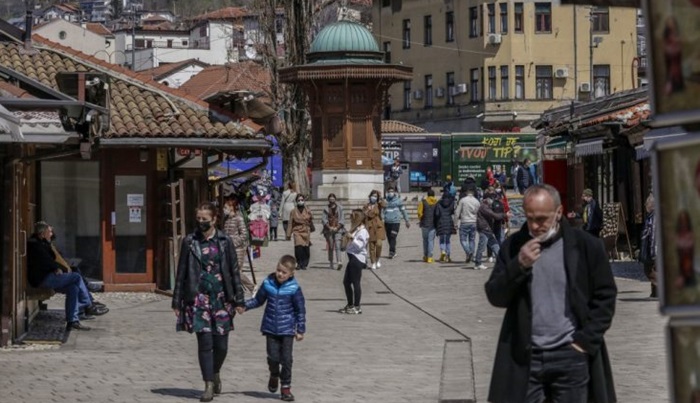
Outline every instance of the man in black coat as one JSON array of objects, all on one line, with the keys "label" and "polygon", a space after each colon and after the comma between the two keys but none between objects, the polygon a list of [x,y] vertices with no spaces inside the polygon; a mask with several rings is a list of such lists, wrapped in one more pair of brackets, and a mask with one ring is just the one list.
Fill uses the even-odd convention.
[{"label": "man in black coat", "polygon": [[611,369],[603,336],[611,324],[614,313],[617,289],[602,242],[585,232],[571,227],[562,219],[562,207],[558,191],[550,185],[538,184],[528,188],[524,196],[523,205],[527,221],[520,231],[505,241],[493,271],[485,286],[487,297],[494,306],[507,308],[499,338],[488,400],[493,403],[539,403],[546,401],[567,403],[578,402],[612,403],[616,401]]}]

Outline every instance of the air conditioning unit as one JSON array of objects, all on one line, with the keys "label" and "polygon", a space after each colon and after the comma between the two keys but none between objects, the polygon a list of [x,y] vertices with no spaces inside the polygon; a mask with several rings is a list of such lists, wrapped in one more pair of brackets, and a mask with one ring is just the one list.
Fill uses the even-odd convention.
[{"label": "air conditioning unit", "polygon": [[564,67],[560,68],[556,68],[554,72],[554,77],[557,78],[567,78],[569,75],[568,68]]},{"label": "air conditioning unit", "polygon": [[441,98],[445,96],[445,89],[442,87],[438,87],[436,90],[435,96],[438,98]]},{"label": "air conditioning unit", "polygon": [[501,43],[502,39],[502,38],[501,34],[489,34],[488,37],[488,43],[492,45],[499,44]]},{"label": "air conditioning unit", "polygon": [[584,82],[580,84],[579,89],[580,92],[591,92],[591,84],[588,82]]},{"label": "air conditioning unit", "polygon": [[465,83],[459,83],[454,87],[455,89],[456,94],[464,94],[468,92],[468,85]]},{"label": "air conditioning unit", "polygon": [[413,98],[417,100],[419,100],[423,98],[423,91],[421,90],[415,90],[413,94]]}]

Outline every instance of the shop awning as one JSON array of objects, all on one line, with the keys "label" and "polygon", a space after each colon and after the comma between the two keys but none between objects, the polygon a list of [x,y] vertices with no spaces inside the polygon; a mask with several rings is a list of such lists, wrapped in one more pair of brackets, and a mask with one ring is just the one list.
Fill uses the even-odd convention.
[{"label": "shop awning", "polygon": [[44,144],[63,144],[72,140],[78,141],[79,135],[75,132],[69,132],[64,129],[58,112],[52,111],[9,111],[0,105],[0,143],[21,143]]},{"label": "shop awning", "polygon": [[648,151],[652,149],[654,143],[660,140],[672,137],[687,135],[687,131],[683,127],[677,126],[668,127],[660,128],[653,129],[644,135],[644,140],[643,147]]},{"label": "shop awning", "polygon": [[141,138],[129,137],[121,138],[103,138],[99,140],[100,147],[174,147],[198,149],[232,149],[246,151],[265,151],[271,149],[272,144],[264,138],[258,139],[242,139],[220,138],[160,138],[156,137],[150,138]]},{"label": "shop awning", "polygon": [[649,158],[650,154],[648,150],[643,146],[645,145],[640,145],[636,147],[635,146],[636,158],[637,161]]},{"label": "shop awning", "polygon": [[603,141],[602,139],[596,140],[584,142],[575,145],[575,156],[578,157],[603,154]]}]

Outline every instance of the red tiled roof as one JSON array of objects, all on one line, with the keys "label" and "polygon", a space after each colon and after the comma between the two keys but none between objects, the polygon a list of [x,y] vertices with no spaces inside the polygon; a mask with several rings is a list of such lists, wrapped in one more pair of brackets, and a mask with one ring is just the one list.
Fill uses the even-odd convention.
[{"label": "red tiled roof", "polygon": [[206,103],[175,89],[156,83],[146,76],[106,62],[35,35],[33,37],[37,50],[33,55],[20,50],[21,45],[7,42],[0,44],[0,65],[10,68],[55,89],[58,89],[55,77],[58,72],[102,71],[110,76],[110,127],[103,137],[196,137],[219,138],[249,138],[255,136],[259,126],[243,125],[234,122],[222,123],[209,118],[210,107]]},{"label": "red tiled roof", "polygon": [[426,133],[426,130],[420,127],[403,122],[394,120],[381,120],[381,131],[383,134],[394,133]]},{"label": "red tiled roof", "polygon": [[241,7],[227,7],[204,14],[196,16],[191,19],[197,21],[216,20],[225,20],[238,19],[244,16],[248,15],[248,9]]},{"label": "red tiled roof", "polygon": [[651,114],[649,103],[644,100],[636,105],[602,115],[583,121],[579,126],[579,128],[588,127],[610,122],[619,122],[625,127],[630,127],[639,124],[641,121],[649,118]]},{"label": "red tiled roof", "polygon": [[0,81],[0,96],[4,97],[27,98],[35,98],[34,96],[19,87],[4,81]]},{"label": "red tiled roof", "polygon": [[106,27],[100,23],[87,23],[85,28],[89,31],[102,36],[108,36],[112,35],[112,32]]},{"label": "red tiled roof", "polygon": [[225,66],[211,66],[206,68],[186,82],[179,89],[199,99],[205,99],[209,96],[217,93],[239,91],[248,91],[256,93],[264,92],[265,93],[269,92],[271,77],[269,71],[259,64],[251,61],[236,63],[231,63]]}]

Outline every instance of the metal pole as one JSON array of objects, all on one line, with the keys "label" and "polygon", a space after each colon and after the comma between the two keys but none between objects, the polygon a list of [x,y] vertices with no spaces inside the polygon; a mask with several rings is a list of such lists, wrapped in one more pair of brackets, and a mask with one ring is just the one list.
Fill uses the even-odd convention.
[{"label": "metal pole", "polygon": [[573,44],[574,50],[574,97],[577,101],[579,97],[578,78],[578,59],[577,40],[578,36],[577,29],[577,7],[575,4],[573,7],[573,34],[574,42]]},{"label": "metal pole", "polygon": [[592,7],[589,14],[589,56],[590,90],[590,98],[591,100],[595,98],[595,88],[593,80],[594,80],[593,65],[593,52],[594,48],[593,37],[593,20]]},{"label": "metal pole", "polygon": [[135,41],[136,21],[136,17],[135,8],[133,4],[132,5],[132,64],[132,71],[136,71],[135,60]]}]

